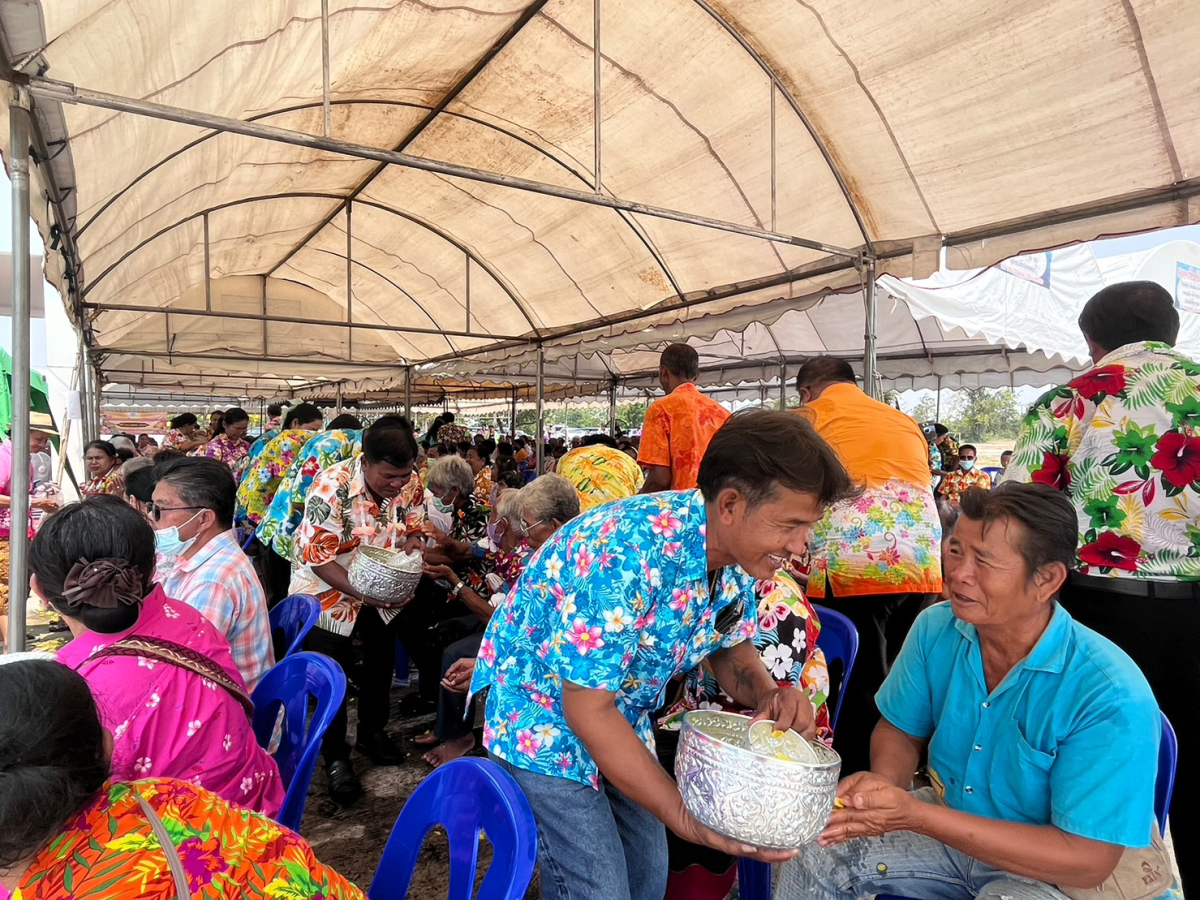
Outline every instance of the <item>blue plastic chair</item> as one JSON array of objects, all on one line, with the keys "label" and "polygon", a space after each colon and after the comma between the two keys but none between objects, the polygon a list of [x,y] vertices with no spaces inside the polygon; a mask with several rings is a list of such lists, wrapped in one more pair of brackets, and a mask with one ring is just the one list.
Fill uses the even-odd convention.
[{"label": "blue plastic chair", "polygon": [[[846,616],[826,607],[813,604],[813,608],[822,624],[816,645],[824,652],[828,664],[838,661],[842,662],[842,676],[829,713],[831,726],[835,728],[842,703],[859,648],[859,637],[856,627]],[[770,900],[772,877],[772,871],[769,864],[741,857],[738,861],[738,880],[740,900]]]},{"label": "blue plastic chair", "polygon": [[[285,658],[267,672],[252,694],[254,705],[253,729],[260,745],[269,749],[281,709],[284,713],[280,734],[280,743],[273,755],[287,793],[276,821],[293,830],[298,830],[323,736],[345,697],[346,681],[342,668],[331,659],[319,653],[299,652]],[[315,699],[316,707],[310,719],[308,714],[310,697]]]},{"label": "blue plastic chair", "polygon": [[841,661],[843,670],[841,679],[830,715],[831,725],[835,730],[843,699],[846,695],[847,688],[859,647],[859,637],[856,627],[846,616],[831,609],[813,603],[813,608],[822,624],[817,643],[818,647],[823,651],[827,662]]},{"label": "blue plastic chair", "polygon": [[425,835],[438,824],[447,832],[450,856],[450,873],[447,900],[470,900],[474,887],[480,835],[484,831],[495,852],[477,895],[478,900],[520,900],[529,886],[536,859],[537,829],[530,805],[514,779],[490,760],[465,757],[439,767],[418,786],[400,812],[366,896],[371,900],[405,900]]},{"label": "blue plastic chair", "polygon": [[996,484],[1003,470],[999,467],[985,467],[981,470],[985,473],[989,475],[993,486]]},{"label": "blue plastic chair", "polygon": [[[1160,833],[1165,834],[1177,766],[1177,740],[1173,727],[1165,715],[1161,715],[1162,727],[1158,760],[1158,769],[1155,788],[1154,810]],[[911,900],[897,895],[877,895],[876,900]]]},{"label": "blue plastic chair", "polygon": [[277,657],[278,662],[299,650],[306,635],[315,625],[320,615],[321,609],[319,601],[313,596],[304,594],[293,594],[280,602],[269,612],[269,619],[273,642],[277,631],[282,632],[282,641],[276,641],[275,645],[277,649],[282,646],[287,648]]}]

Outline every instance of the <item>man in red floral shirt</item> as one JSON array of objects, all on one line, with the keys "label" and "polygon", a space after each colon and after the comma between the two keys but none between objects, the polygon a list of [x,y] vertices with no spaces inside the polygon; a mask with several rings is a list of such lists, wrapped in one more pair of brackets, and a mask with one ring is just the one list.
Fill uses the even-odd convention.
[{"label": "man in red floral shirt", "polygon": [[[1179,316],[1168,291],[1153,282],[1127,282],[1106,287],[1090,299],[1078,320],[1096,367],[1044,395],[1026,416],[1005,481],[1042,482],[1068,494],[1078,513],[1080,533],[1077,568],[1061,592],[1061,603],[1078,620],[1119,644],[1141,667],[1179,738],[1179,763],[1170,823],[1176,847],[1200,847],[1200,720],[1193,707],[1200,690],[1200,658],[1194,648],[1200,624],[1200,365],[1172,348],[1179,330]],[[1178,859],[1184,890],[1200,891],[1200,856],[1185,853]]]}]

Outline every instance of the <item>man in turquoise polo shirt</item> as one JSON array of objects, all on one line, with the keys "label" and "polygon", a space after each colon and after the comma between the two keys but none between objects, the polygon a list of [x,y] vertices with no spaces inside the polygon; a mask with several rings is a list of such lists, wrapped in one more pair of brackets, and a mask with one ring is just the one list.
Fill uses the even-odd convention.
[{"label": "man in turquoise polo shirt", "polygon": [[[845,778],[837,791],[846,808],[834,811],[820,840],[782,868],[776,898],[851,898],[882,893],[941,900],[1008,897],[1017,900],[1064,900],[1060,888],[1095,888],[1111,875],[1126,849],[1151,846],[1160,721],[1155,699],[1139,669],[1115,644],[1075,622],[1055,599],[1074,561],[1078,522],[1068,499],[1043,485],[1005,485],[991,493],[974,488],[966,493],[945,562],[949,600],[921,613],[876,700],[883,717],[872,737],[871,770]],[[927,746],[932,787],[910,792],[914,772]],[[1164,895],[1172,886],[1168,870],[1158,890],[1145,896]]]}]

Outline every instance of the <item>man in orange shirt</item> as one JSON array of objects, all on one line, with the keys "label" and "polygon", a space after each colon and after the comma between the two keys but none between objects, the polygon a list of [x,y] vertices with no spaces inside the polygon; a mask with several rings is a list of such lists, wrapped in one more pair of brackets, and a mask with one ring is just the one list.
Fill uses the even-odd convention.
[{"label": "man in orange shirt", "polygon": [[811,567],[807,594],[812,599],[848,616],[859,631],[860,649],[835,734],[835,747],[843,759],[843,774],[869,769],[870,737],[880,716],[873,700],[926,596],[941,592],[941,527],[930,482],[928,444],[920,427],[911,417],[866,395],[856,384],[854,371],[846,360],[819,356],[802,365],[796,383],[803,406],[798,410],[833,448],[853,479],[864,486],[862,497],[830,506],[809,539]]},{"label": "man in orange shirt", "polygon": [[667,396],[654,402],[646,412],[637,462],[649,472],[640,493],[649,493],[671,489],[682,490],[695,488],[701,460],[713,435],[727,420],[730,413],[718,403],[700,393],[694,383],[699,375],[699,357],[695,349],[683,342],[668,345],[660,357],[659,378]]},{"label": "man in orange shirt", "polygon": [[991,477],[987,472],[975,468],[977,453],[976,446],[969,444],[962,444],[959,449],[958,466],[946,476],[938,491],[952,507],[959,507],[962,495],[968,488],[977,487],[987,491],[993,487]]}]

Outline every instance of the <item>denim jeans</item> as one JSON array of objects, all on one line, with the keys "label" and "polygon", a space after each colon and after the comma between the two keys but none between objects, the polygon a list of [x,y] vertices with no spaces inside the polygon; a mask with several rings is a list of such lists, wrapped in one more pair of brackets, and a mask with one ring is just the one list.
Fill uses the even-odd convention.
[{"label": "denim jeans", "polygon": [[516,779],[530,803],[538,826],[538,861],[541,873],[541,895],[544,900],[662,900],[667,886],[667,850],[665,828],[653,815],[605,782],[600,792],[576,781],[529,772],[494,756],[490,757]]},{"label": "denim jeans", "polygon": [[[934,839],[910,832],[892,832],[878,837],[860,838],[826,849],[814,844],[803,847],[798,856],[776,869],[774,899],[781,900],[853,900],[877,894],[890,894],[924,900],[1002,900],[1069,900],[1054,886],[1001,871],[961,853]],[[937,802],[933,788],[923,788],[915,793],[922,800]]]}]

